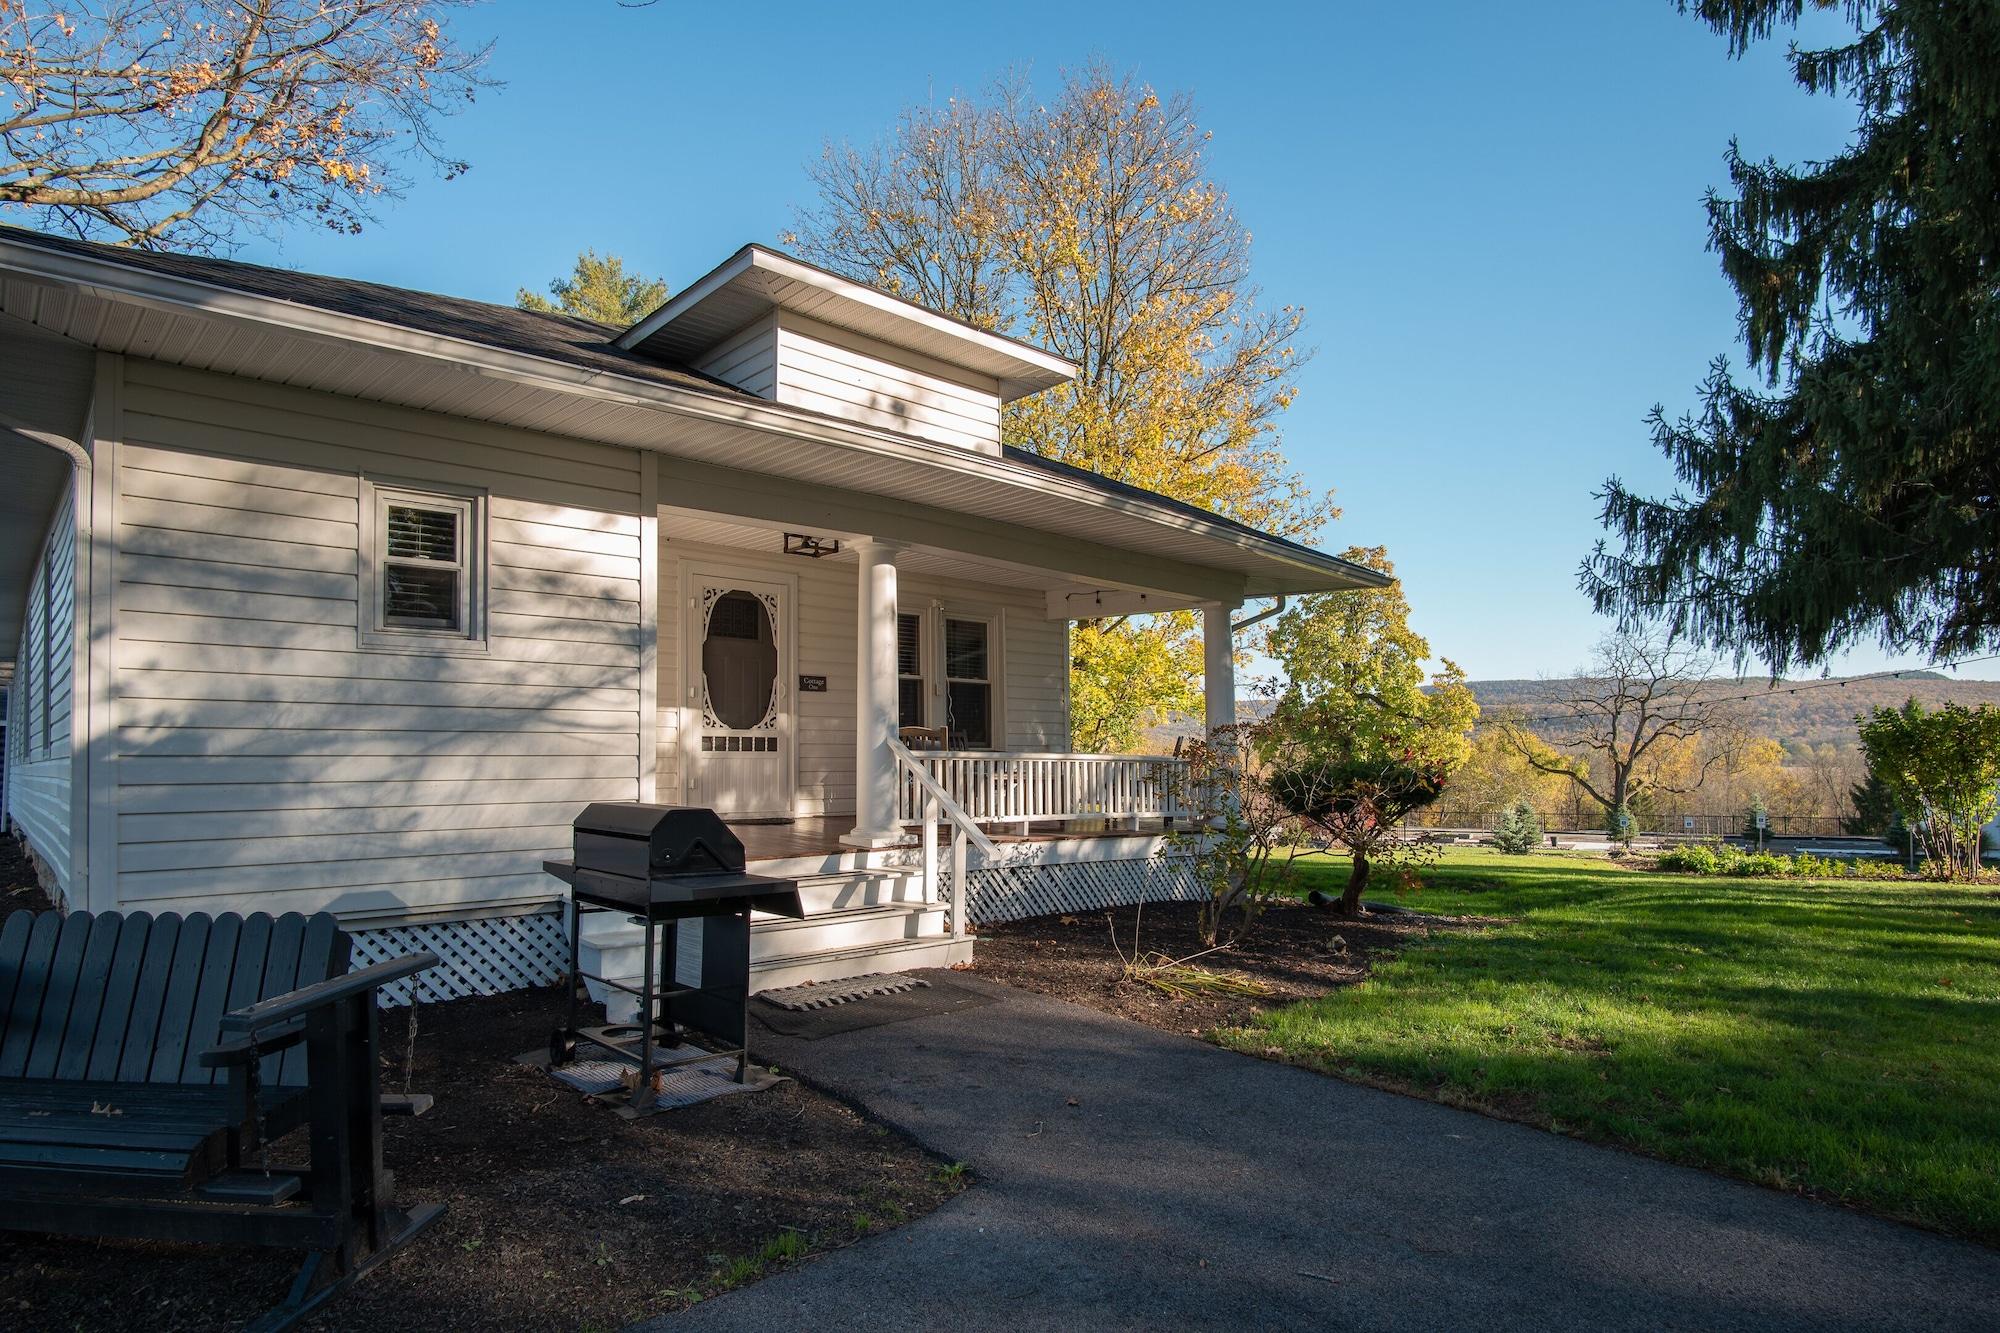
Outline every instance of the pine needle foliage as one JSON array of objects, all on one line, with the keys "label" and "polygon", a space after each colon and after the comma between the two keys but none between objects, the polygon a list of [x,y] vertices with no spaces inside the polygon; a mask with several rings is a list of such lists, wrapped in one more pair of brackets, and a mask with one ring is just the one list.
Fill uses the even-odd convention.
[{"label": "pine needle foliage", "polygon": [[[1580,574],[1598,609],[1634,622],[1660,615],[1712,647],[1763,658],[1774,671],[1820,661],[1862,640],[1944,659],[2000,643],[2000,241],[2000,5],[1939,0],[1845,0],[1852,41],[1789,54],[1794,78],[1807,93],[1850,99],[1858,113],[1855,139],[1832,159],[1797,166],[1749,158],[1732,142],[1726,160],[1733,192],[1707,198],[1711,244],[1737,297],[1754,382],[1742,384],[1719,357],[1701,388],[1699,410],[1674,421],[1655,408],[1651,433],[1684,487],[1665,499],[1638,494],[1613,478],[1602,493],[1602,519],[1622,549],[1600,544]],[[1732,57],[1798,23],[1807,0],[1683,0],[1681,7],[1726,36]]]},{"label": "pine needle foliage", "polygon": [[578,255],[570,275],[550,282],[548,298],[524,288],[517,290],[516,304],[519,308],[544,313],[565,314],[624,329],[665,304],[669,292],[665,281],[627,272],[622,257],[610,254],[601,256],[592,248]]},{"label": "pine needle foliage", "polygon": [[1494,845],[1503,852],[1518,855],[1527,854],[1540,846],[1543,831],[1539,816],[1532,805],[1524,800],[1517,800],[1503,812],[1494,832]]}]

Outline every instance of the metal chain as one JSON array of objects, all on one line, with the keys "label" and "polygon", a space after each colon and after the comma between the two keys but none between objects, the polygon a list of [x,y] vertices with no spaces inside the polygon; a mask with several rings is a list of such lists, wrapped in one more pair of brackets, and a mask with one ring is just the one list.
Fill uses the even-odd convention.
[{"label": "metal chain", "polygon": [[252,1049],[247,1079],[247,1085],[252,1104],[257,1129],[260,1169],[266,1179],[271,1175],[269,1151],[268,1114],[261,1097],[261,1060]]}]

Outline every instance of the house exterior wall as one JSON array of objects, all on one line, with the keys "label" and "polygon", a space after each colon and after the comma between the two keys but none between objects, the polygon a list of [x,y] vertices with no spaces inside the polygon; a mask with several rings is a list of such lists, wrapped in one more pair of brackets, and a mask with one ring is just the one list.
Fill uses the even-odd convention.
[{"label": "house exterior wall", "polygon": [[1000,403],[997,383],[918,354],[781,310],[728,339],[696,361],[696,368],[762,397],[865,425],[997,455],[1000,441]]},{"label": "house exterior wall", "polygon": [[695,368],[755,395],[769,399],[775,396],[777,366],[775,318],[766,317],[727,339],[693,363]]},{"label": "house exterior wall", "polygon": [[[586,801],[640,798],[642,670],[653,617],[643,598],[652,526],[636,452],[134,360],[125,365],[117,468],[115,586],[111,615],[118,904],[153,910],[331,910],[365,924],[524,909],[554,896],[540,860],[569,851],[571,818]],[[359,494],[362,478],[473,488],[488,495],[488,651],[447,654],[362,647],[359,631],[361,577]]]},{"label": "house exterior wall", "polygon": [[[825,693],[795,692],[797,753],[794,814],[801,816],[853,814],[855,781],[857,577],[852,561],[814,560],[678,541],[669,537],[661,544],[658,767],[661,792],[680,797],[685,769],[680,730],[688,703],[684,672],[686,608],[683,568],[736,570],[748,575],[796,577],[797,673],[827,677]],[[897,581],[902,611],[928,610],[937,604],[949,612],[996,617],[999,626],[1001,689],[997,693],[1007,749],[1018,753],[1068,749],[1066,624],[1047,620],[1041,592],[933,578],[904,571]]]},{"label": "house exterior wall", "polygon": [[55,506],[31,574],[22,633],[15,649],[15,675],[9,691],[5,790],[7,813],[64,898],[72,892],[72,834],[74,819],[72,780],[72,716],[75,693],[75,483],[73,477]]}]

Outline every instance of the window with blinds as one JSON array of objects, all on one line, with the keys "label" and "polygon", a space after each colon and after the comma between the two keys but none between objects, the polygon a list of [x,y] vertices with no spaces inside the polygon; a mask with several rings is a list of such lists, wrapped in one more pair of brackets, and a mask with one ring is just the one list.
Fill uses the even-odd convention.
[{"label": "window with blinds", "polygon": [[455,644],[483,638],[479,617],[482,497],[370,486],[372,526],[368,565],[373,608],[366,627],[378,646],[418,643]]},{"label": "window with blinds", "polygon": [[927,727],[926,688],[923,643],[923,618],[920,614],[904,613],[898,615],[898,727]]},{"label": "window with blinds", "polygon": [[992,625],[986,620],[947,618],[944,623],[944,672],[948,730],[953,748],[993,748],[993,723],[991,661]]}]

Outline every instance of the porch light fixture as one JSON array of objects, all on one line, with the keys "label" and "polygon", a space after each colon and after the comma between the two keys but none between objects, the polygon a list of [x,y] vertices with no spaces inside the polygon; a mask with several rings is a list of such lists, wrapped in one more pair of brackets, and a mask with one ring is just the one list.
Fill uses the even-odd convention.
[{"label": "porch light fixture", "polygon": [[783,553],[813,559],[817,559],[839,554],[841,547],[840,540],[823,538],[812,535],[786,532],[783,536]]}]

